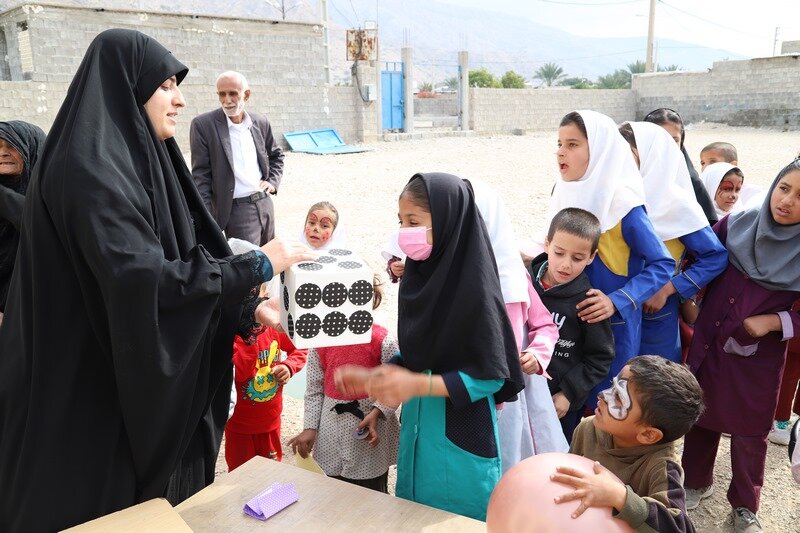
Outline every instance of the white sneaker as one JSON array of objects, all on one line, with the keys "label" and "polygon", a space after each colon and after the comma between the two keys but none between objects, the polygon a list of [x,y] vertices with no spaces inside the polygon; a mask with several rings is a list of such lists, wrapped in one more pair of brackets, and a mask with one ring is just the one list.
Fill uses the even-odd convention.
[{"label": "white sneaker", "polygon": [[772,428],[768,435],[768,440],[775,444],[786,446],[789,445],[791,433],[791,426],[789,421],[779,421],[775,420]]},{"label": "white sneaker", "polygon": [[744,507],[739,507],[733,510],[734,533],[763,533],[763,530],[756,514]]},{"label": "white sneaker", "polygon": [[703,488],[697,489],[685,488],[686,498],[685,502],[687,511],[697,508],[702,500],[711,496],[714,491],[714,485]]}]

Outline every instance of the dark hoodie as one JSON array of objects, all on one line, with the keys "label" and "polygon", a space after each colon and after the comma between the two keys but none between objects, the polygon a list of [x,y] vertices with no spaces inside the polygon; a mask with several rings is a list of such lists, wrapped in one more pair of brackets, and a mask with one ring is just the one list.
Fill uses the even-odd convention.
[{"label": "dark hoodie", "polygon": [[553,320],[559,329],[559,338],[547,370],[552,378],[548,383],[551,395],[562,391],[570,402],[569,411],[574,411],[582,408],[591,390],[607,376],[614,357],[614,342],[609,319],[593,324],[586,323],[578,318],[576,306],[586,298],[586,292],[592,288],[587,275],[583,273],[570,282],[552,287],[546,290],[541,286],[540,279],[546,270],[547,255],[543,253],[531,261],[530,272],[534,286],[543,303],[553,316]]}]

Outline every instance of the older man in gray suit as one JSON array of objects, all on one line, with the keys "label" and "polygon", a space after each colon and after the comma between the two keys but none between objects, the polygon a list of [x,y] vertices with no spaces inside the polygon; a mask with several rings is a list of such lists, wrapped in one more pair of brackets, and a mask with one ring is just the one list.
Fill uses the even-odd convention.
[{"label": "older man in gray suit", "polygon": [[249,100],[250,90],[244,76],[238,72],[226,71],[217,78],[216,86],[221,108],[199,115],[191,121],[190,141],[193,178],[206,205],[213,217],[227,236],[243,239],[261,246],[274,237],[274,208],[270,195],[276,194],[282,176],[284,155],[274,138],[270,124],[264,116],[245,111],[245,103]]}]

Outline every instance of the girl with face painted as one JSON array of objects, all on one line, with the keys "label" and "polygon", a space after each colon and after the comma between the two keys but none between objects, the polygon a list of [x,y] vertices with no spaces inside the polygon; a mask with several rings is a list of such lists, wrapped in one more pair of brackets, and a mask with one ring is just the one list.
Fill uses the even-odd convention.
[{"label": "girl with face painted", "polygon": [[299,238],[300,242],[315,250],[322,251],[337,248],[347,248],[347,239],[345,229],[340,219],[338,210],[328,201],[314,203],[309,209],[303,229]]},{"label": "girl with face painted", "polygon": [[99,34],[89,47],[52,126],[27,193],[15,274],[9,291],[8,308],[0,334],[0,531],[43,531],[60,530],[153,498],[165,497],[174,505],[211,483],[228,408],[232,379],[231,357],[234,333],[253,338],[260,331],[254,316],[266,310],[257,297],[257,286],[294,262],[314,258],[304,247],[273,241],[258,250],[235,256],[202,202],[174,137],[179,112],[185,105],[179,86],[188,69],[157,41],[136,31],[116,29]]},{"label": "girl with face painted", "polygon": [[734,512],[734,525],[737,530],[760,531],[757,514],[764,475],[768,436],[775,411],[788,339],[800,334],[800,314],[790,308],[800,295],[800,161],[794,160],[777,175],[762,206],[725,217],[713,228],[729,252],[729,263],[724,272],[708,285],[697,322],[687,362],[704,391],[706,410],[692,430],[686,435],[682,461],[686,474],[687,508],[694,508],[714,491],[713,468],[721,433],[731,434],[732,478],[727,495]]},{"label": "girl with face painted", "polygon": [[45,134],[38,126],[21,121],[0,122],[0,324],[2,321],[8,290],[14,265],[19,238],[19,232],[25,195],[33,168],[37,161],[44,145]]},{"label": "girl with face painted", "polygon": [[740,198],[745,176],[738,167],[726,162],[720,162],[707,165],[701,175],[701,179],[709,195],[712,199],[715,211],[720,219],[731,213],[743,210],[743,206]]},{"label": "girl with face painted", "polygon": [[[549,207],[547,225],[558,212],[567,207],[577,207],[590,212],[599,219],[602,231],[596,258],[585,270],[593,288],[586,293],[586,299],[578,305],[578,317],[591,324],[610,318],[614,338],[615,354],[609,376],[617,375],[628,360],[640,353],[642,306],[669,281],[675,268],[675,262],[656,233],[645,209],[646,200],[643,183],[628,145],[619,133],[617,126],[610,117],[593,111],[571,112],[563,118],[559,129],[557,159],[561,176],[554,188]],[[586,403],[593,409],[596,405],[596,393],[609,387],[609,377],[594,389]]]},{"label": "girl with face painted", "polygon": [[[701,208],[695,201],[688,173],[680,151],[666,130],[657,125],[646,122],[624,123],[620,128],[622,135],[629,143],[643,180],[648,215],[658,236],[662,240],[678,266],[669,281],[643,304],[642,338],[639,351],[640,355],[658,355],[679,363],[682,357],[678,322],[679,310],[679,297],[687,299],[693,296],[723,271],[727,263],[727,252],[711,229]],[[687,252],[693,257],[692,265],[681,272],[680,266]]]},{"label": "girl with face painted", "polygon": [[471,184],[455,176],[435,173],[414,175],[399,198],[400,246],[408,256],[399,295],[398,326],[400,353],[396,364],[383,365],[377,369],[343,368],[337,374],[337,389],[366,393],[389,406],[403,403],[396,496],[481,520],[485,519],[489,497],[501,474],[495,404],[513,400],[524,385],[515,335],[508,318],[490,240],[476,204]]}]

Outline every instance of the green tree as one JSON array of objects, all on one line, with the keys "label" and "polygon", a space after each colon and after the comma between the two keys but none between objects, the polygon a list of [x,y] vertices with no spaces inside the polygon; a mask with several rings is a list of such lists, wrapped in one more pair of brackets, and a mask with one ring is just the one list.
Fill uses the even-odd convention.
[{"label": "green tree", "polygon": [[492,88],[497,88],[501,87],[499,81],[484,67],[469,71],[469,87]]},{"label": "green tree", "polygon": [[558,81],[557,85],[560,86],[570,87],[578,89],[583,89],[592,88],[595,86],[591,81],[584,77],[567,77],[569,78],[564,78]]},{"label": "green tree", "polygon": [[444,80],[443,85],[449,89],[452,90],[457,90],[459,85],[459,80],[458,76],[453,76]]},{"label": "green tree", "polygon": [[624,69],[617,69],[612,73],[598,78],[597,87],[601,89],[623,89],[630,88],[631,84],[631,71]]},{"label": "green tree", "polygon": [[645,73],[646,67],[646,62],[639,60],[634,62],[627,65],[628,71],[632,74],[638,74]]},{"label": "green tree", "polygon": [[502,77],[500,81],[502,87],[507,88],[511,88],[518,89],[525,88],[525,81],[524,77],[517,73],[512,70],[508,70]]},{"label": "green tree", "polygon": [[547,63],[535,70],[534,79],[538,79],[542,81],[544,85],[550,87],[560,79],[566,76],[566,75],[562,68],[555,63]]},{"label": "green tree", "polygon": [[658,69],[659,72],[662,72],[677,71],[681,69],[678,65],[674,64],[670,64],[672,65],[663,66],[659,66]]}]

